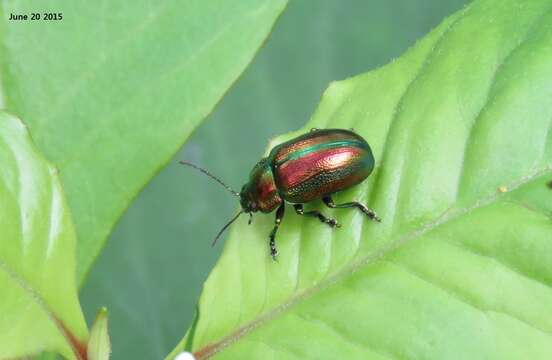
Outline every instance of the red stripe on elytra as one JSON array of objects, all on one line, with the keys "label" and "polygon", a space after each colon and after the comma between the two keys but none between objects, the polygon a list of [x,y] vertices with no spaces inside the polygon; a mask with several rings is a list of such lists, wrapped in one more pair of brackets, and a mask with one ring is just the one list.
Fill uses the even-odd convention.
[{"label": "red stripe on elytra", "polygon": [[355,161],[366,150],[355,147],[341,147],[331,149],[316,151],[297,159],[287,161],[280,166],[277,171],[279,176],[280,183],[285,190],[293,187],[300,183],[305,181],[321,172],[333,170],[346,166],[350,166],[351,162]]}]

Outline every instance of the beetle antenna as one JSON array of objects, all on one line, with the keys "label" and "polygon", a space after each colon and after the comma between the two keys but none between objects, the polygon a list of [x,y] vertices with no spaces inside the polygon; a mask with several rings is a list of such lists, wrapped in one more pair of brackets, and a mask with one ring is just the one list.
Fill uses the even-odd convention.
[{"label": "beetle antenna", "polygon": [[239,192],[237,192],[224,183],[223,181],[206,170],[192,163],[185,161],[179,161],[180,164],[189,166],[201,172],[216,181],[224,187],[231,193],[235,196],[239,197],[240,196]]},{"label": "beetle antenna", "polygon": [[223,227],[218,233],[212,243],[211,246],[214,247],[217,241],[226,229],[243,213],[243,210],[240,210],[227,224],[223,226]]}]

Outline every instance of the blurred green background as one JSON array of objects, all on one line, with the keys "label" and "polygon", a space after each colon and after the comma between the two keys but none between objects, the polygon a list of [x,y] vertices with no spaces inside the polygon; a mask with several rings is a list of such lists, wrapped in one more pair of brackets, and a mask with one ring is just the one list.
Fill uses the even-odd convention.
[{"label": "blurred green background", "polygon": [[244,182],[251,168],[261,157],[271,137],[296,129],[308,120],[328,83],[374,69],[399,56],[445,17],[469,3],[462,0],[399,0],[395,1],[329,0],[290,1],[287,9],[277,23],[272,34],[253,62],[216,108],[214,113],[197,130],[174,159],[143,191],[120,221],[91,272],[81,292],[81,298],[89,325],[102,305],[108,306],[113,350],[112,359],[162,359],[179,341],[192,320],[202,284],[219,255],[223,243],[212,249],[209,245],[217,231],[236,210],[238,203],[224,189],[193,170],[177,165],[177,159],[187,159],[207,168],[238,190]]}]

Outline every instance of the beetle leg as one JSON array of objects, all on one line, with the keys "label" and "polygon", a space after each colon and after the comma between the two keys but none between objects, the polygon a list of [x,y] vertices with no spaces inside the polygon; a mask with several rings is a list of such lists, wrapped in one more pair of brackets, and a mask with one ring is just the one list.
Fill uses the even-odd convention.
[{"label": "beetle leg", "polygon": [[294,204],[294,207],[297,214],[302,215],[317,217],[320,221],[327,224],[331,227],[341,227],[341,225],[335,219],[327,217],[317,210],[315,210],[304,212],[303,205],[301,204]]},{"label": "beetle leg", "polygon": [[376,214],[374,211],[362,204],[358,202],[350,202],[342,204],[335,204],[332,199],[331,196],[324,196],[322,200],[328,207],[333,208],[348,208],[355,207],[359,209],[365,214],[370,218],[368,219],[374,220],[378,222],[381,222],[381,220]]},{"label": "beetle leg", "polygon": [[270,239],[269,243],[270,249],[270,254],[275,261],[276,261],[276,257],[278,254],[275,243],[275,239],[276,233],[282,221],[284,214],[285,207],[285,203],[283,201],[282,203],[279,207],[276,212],[275,221],[275,225],[273,229],[270,234]]}]

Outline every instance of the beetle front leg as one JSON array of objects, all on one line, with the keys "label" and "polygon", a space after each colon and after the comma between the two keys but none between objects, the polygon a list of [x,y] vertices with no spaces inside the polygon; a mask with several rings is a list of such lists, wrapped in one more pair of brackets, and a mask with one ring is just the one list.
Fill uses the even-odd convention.
[{"label": "beetle front leg", "polygon": [[294,204],[294,208],[297,214],[301,215],[317,217],[320,221],[327,224],[331,227],[340,227],[341,225],[335,219],[327,217],[317,210],[313,210],[305,212],[304,213],[303,205],[301,204]]},{"label": "beetle front leg", "polygon": [[323,196],[323,201],[328,207],[333,208],[348,208],[355,207],[359,209],[365,214],[370,218],[368,219],[374,220],[378,222],[381,222],[381,220],[376,214],[373,210],[362,204],[358,202],[350,202],[342,204],[335,204],[332,199],[331,196],[325,196],[324,198]]},{"label": "beetle front leg", "polygon": [[285,207],[285,203],[283,201],[282,203],[279,207],[276,212],[275,221],[275,225],[273,229],[270,234],[270,239],[269,243],[270,249],[270,254],[275,261],[276,261],[276,257],[278,254],[275,243],[275,239],[276,233],[282,221],[284,214]]}]

